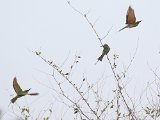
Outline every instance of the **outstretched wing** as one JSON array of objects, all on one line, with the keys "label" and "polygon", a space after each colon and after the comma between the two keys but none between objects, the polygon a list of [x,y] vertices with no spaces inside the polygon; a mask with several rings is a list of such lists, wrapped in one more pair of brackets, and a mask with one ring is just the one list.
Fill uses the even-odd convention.
[{"label": "outstretched wing", "polygon": [[17,81],[16,77],[14,77],[13,82],[13,87],[16,93],[18,94],[19,91],[23,91],[22,90],[19,85]]},{"label": "outstretched wing", "polygon": [[126,17],[126,24],[134,24],[136,21],[136,19],[134,11],[131,7],[132,6],[129,6]]}]

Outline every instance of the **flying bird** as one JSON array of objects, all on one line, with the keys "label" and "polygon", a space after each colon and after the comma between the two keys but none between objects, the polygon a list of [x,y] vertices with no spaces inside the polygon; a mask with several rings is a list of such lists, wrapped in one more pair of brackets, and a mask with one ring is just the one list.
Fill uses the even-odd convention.
[{"label": "flying bird", "polygon": [[124,29],[126,28],[130,28],[138,26],[138,25],[142,20],[136,22],[136,16],[135,18],[134,8],[133,10],[131,6],[129,6],[126,16],[126,23],[127,25],[121,29],[120,28],[119,32]]},{"label": "flying bird", "polygon": [[12,104],[13,103],[19,98],[26,95],[37,95],[40,93],[27,93],[31,90],[30,89],[26,90],[23,91],[19,85],[17,81],[16,77],[14,77],[13,82],[13,87],[17,95],[13,98],[11,100]]},{"label": "flying bird", "polygon": [[105,54],[106,56],[110,50],[110,47],[106,44],[105,44],[101,47],[103,47],[102,55],[98,58],[98,61],[102,61],[102,60]]}]

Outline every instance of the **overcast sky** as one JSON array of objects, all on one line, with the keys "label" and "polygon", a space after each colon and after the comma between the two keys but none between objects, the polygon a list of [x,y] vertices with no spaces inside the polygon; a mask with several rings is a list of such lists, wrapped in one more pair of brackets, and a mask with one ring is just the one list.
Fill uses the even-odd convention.
[{"label": "overcast sky", "polygon": [[[32,51],[41,50],[43,54],[46,58],[53,59],[56,64],[61,65],[67,57],[71,60],[73,60],[75,54],[79,54],[82,58],[73,78],[77,75],[80,79],[85,73],[89,79],[92,79],[97,82],[104,73],[104,79],[111,75],[109,65],[106,58],[101,62],[96,65],[94,65],[102,51],[100,44],[91,28],[84,18],[72,9],[65,0],[0,0],[0,74],[0,102],[1,100],[0,108],[8,114],[6,119],[11,119],[9,118],[15,115],[10,112],[15,105],[8,106],[12,97],[14,97],[9,95],[15,95],[12,85],[13,78],[16,76],[18,80],[19,84],[21,84],[22,88],[27,89],[32,88],[31,91],[40,93],[40,95],[36,97],[26,97],[18,101],[23,104],[27,102],[30,106],[36,106],[43,104],[44,107],[48,102],[52,101],[51,91],[40,83],[50,84],[47,82],[53,78],[48,77],[44,72],[49,74],[53,71],[45,63],[32,53]],[[154,81],[154,74],[150,71],[149,66],[154,70],[159,67],[160,55],[159,53],[160,49],[160,17],[159,13],[160,9],[160,1],[158,0],[150,1],[152,0],[123,0],[119,1],[111,0],[72,0],[71,4],[83,13],[88,13],[88,17],[93,24],[97,20],[95,28],[102,37],[112,28],[109,34],[102,42],[105,43],[107,42],[111,49],[108,56],[113,59],[113,54],[119,54],[118,65],[118,69],[122,71],[123,67],[127,67],[135,52],[138,44],[137,53],[128,74],[128,80],[130,81],[128,87],[136,88],[136,90],[131,89],[127,89],[131,95],[135,94],[138,96],[142,93],[138,90],[143,90],[147,85],[147,81]],[[131,5],[135,11],[137,20],[142,20],[138,27],[130,29],[126,29],[120,32],[116,32],[120,29],[125,26],[126,13],[129,5]],[[106,83],[113,84],[109,79],[106,79]]]}]

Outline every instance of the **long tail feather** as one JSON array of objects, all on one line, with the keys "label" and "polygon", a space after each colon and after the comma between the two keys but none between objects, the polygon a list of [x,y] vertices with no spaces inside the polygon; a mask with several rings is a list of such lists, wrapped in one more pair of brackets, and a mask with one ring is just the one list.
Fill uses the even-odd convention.
[{"label": "long tail feather", "polygon": [[119,30],[119,32],[126,28],[128,28],[128,25]]},{"label": "long tail feather", "polygon": [[102,60],[105,54],[103,54],[98,58],[99,61],[103,61]]},{"label": "long tail feather", "polygon": [[39,93],[29,93],[28,95],[34,96],[39,95]]}]

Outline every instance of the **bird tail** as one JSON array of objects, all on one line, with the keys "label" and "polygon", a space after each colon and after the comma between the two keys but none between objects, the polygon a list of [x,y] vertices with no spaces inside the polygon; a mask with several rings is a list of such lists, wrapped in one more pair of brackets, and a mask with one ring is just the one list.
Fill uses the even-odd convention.
[{"label": "bird tail", "polygon": [[128,25],[124,27],[117,32],[119,32],[126,28],[128,28]]},{"label": "bird tail", "polygon": [[105,54],[102,54],[98,59],[98,61],[102,61],[103,58]]},{"label": "bird tail", "polygon": [[34,96],[39,95],[39,93],[29,93],[28,95]]}]

